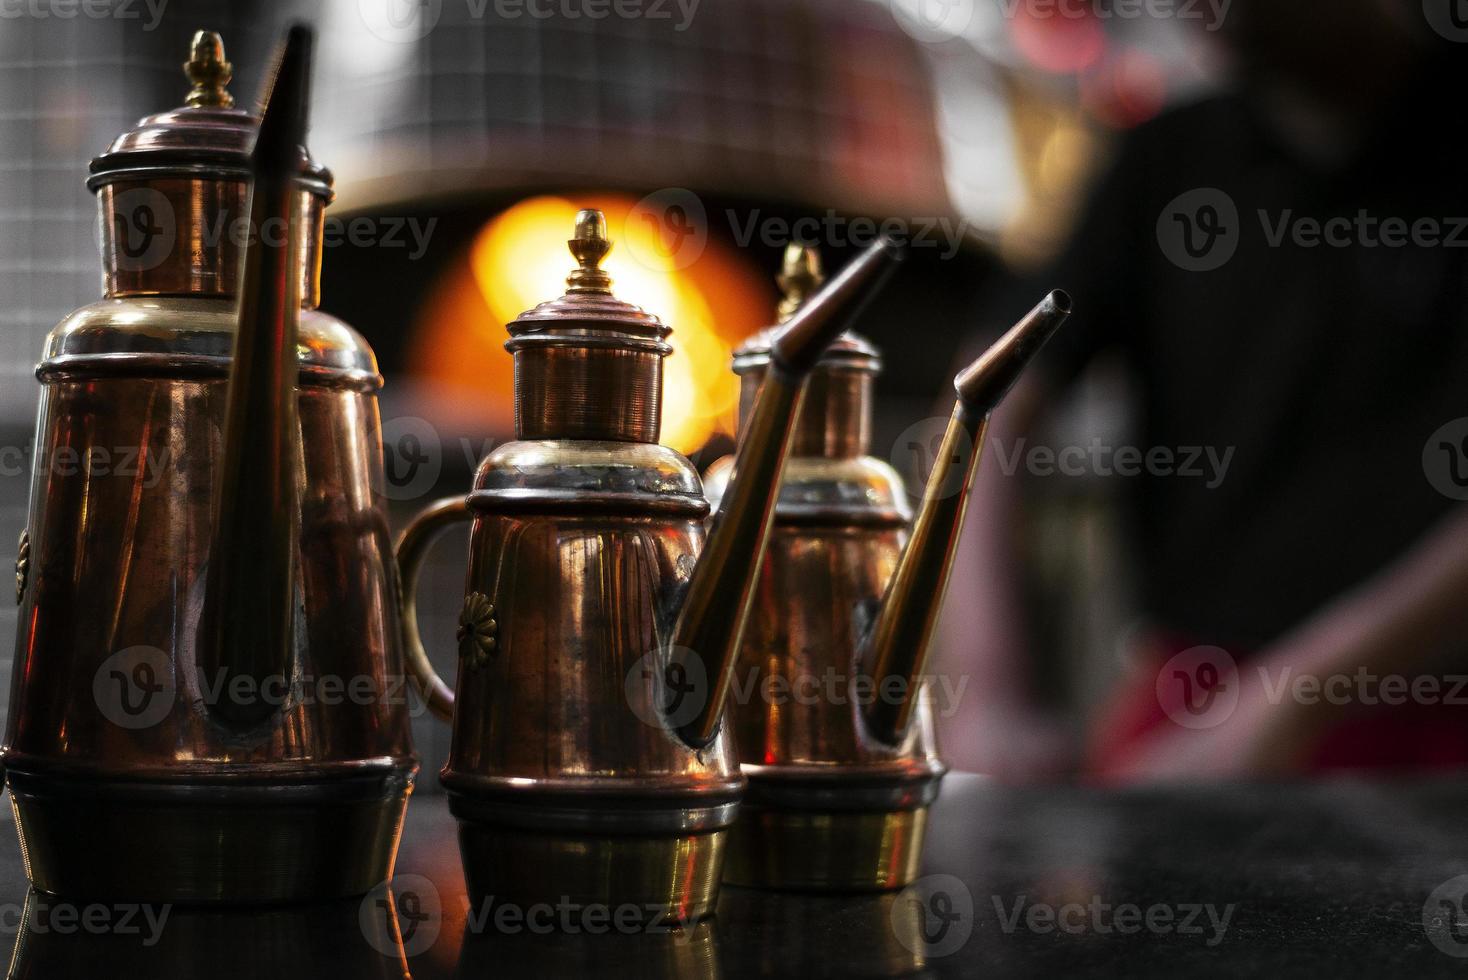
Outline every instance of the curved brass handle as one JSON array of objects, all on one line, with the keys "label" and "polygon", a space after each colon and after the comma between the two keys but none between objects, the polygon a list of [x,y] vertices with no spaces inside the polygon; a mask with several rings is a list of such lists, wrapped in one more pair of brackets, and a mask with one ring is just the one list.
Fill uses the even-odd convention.
[{"label": "curved brass handle", "polygon": [[445,721],[451,720],[455,698],[453,690],[434,670],[423,647],[417,619],[416,599],[418,579],[422,562],[430,546],[440,533],[453,524],[473,518],[464,496],[438,500],[416,516],[398,538],[395,548],[400,577],[400,593],[399,600],[406,660],[431,713]]}]

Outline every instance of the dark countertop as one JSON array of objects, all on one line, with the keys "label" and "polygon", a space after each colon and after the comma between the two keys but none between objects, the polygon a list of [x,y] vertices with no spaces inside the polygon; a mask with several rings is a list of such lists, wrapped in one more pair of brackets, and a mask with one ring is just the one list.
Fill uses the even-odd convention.
[{"label": "dark countertop", "polygon": [[[942,893],[922,896],[948,923],[895,896],[803,896],[725,889],[717,918],[694,929],[653,936],[497,934],[491,925],[465,941],[466,907],[454,826],[443,796],[421,793],[411,803],[396,879],[402,948],[390,939],[380,895],[330,905],[247,911],[171,909],[155,930],[161,910],[92,909],[37,895],[22,918],[27,889],[13,825],[0,828],[0,933],[18,941],[11,976],[352,977],[578,977],[918,976],[1203,975],[1431,976],[1468,970],[1468,927],[1428,934],[1423,911],[1462,910],[1468,885],[1468,780],[1390,784],[1338,781],[1317,784],[1104,791],[1072,787],[1014,788],[951,774],[933,811],[925,872],[957,878],[931,882]],[[937,942],[926,948],[917,931],[924,926]]]}]

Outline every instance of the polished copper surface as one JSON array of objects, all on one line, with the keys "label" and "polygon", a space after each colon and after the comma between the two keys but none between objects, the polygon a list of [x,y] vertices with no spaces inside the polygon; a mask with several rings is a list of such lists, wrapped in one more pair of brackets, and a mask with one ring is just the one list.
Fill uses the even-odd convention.
[{"label": "polished copper surface", "polygon": [[[826,350],[806,386],[805,406],[797,418],[792,457],[857,458],[865,455],[870,448],[872,380],[881,370],[880,353],[867,339],[849,331],[836,339]],[[824,281],[819,254],[815,248],[788,246],[777,281],[783,293],[777,312],[780,323],[754,335],[734,351],[734,370],[741,378],[739,418],[748,419],[768,367],[774,342],[783,331],[786,323]]]},{"label": "polished copper surface", "polygon": [[[754,434],[744,439],[723,520],[705,535],[709,510],[697,472],[683,456],[654,442],[668,328],[649,314],[616,300],[599,262],[609,247],[601,214],[583,210],[569,245],[578,263],[564,296],[527,313],[509,325],[516,362],[517,441],[498,448],[481,463],[468,498],[436,503],[411,524],[399,540],[408,658],[437,713],[452,712],[453,742],[443,777],[459,827],[469,890],[531,903],[560,898],[639,907],[688,921],[709,913],[716,896],[725,838],[745,785],[725,731],[719,727],[720,704],[770,525],[772,503],[805,377],[887,260],[886,245],[813,302],[799,327],[775,344],[775,378],[756,401]],[[457,684],[452,691],[431,670],[417,634],[412,591],[426,546],[437,531],[458,520],[472,520]]]},{"label": "polished copper surface", "polygon": [[573,439],[657,442],[660,431],[663,360],[673,350],[665,340],[672,330],[655,316],[613,296],[611,277],[598,266],[610,249],[604,216],[597,210],[579,212],[574,235],[567,243],[579,266],[567,277],[567,293],[520,315],[507,328],[511,338],[505,347],[514,355],[516,435],[520,440]]},{"label": "polished copper surface", "polygon": [[[255,284],[240,308],[215,285],[177,295],[115,295],[77,311],[51,333],[39,371],[42,389],[28,526],[31,564],[21,594],[18,640],[3,758],[29,874],[40,889],[162,901],[280,901],[359,893],[389,874],[414,771],[389,532],[380,502],[384,484],[376,394],[380,381],[371,351],[350,327],[315,309],[301,266],[319,252],[319,224],[300,221],[299,136],[288,126],[263,149],[277,155],[263,214],[282,218],[288,233],[273,253],[256,251],[241,282]],[[162,182],[194,182],[200,204],[237,200],[218,186],[241,149],[232,135],[218,148],[197,141],[210,127],[168,123],[98,159],[103,202],[117,179],[139,180],[152,160]],[[234,355],[241,313],[246,336],[260,339],[253,384]],[[227,408],[231,375],[269,409]],[[223,611],[224,639],[246,645],[216,647],[204,625],[205,609]],[[233,539],[218,537],[217,500],[238,523]],[[226,560],[236,562],[233,584],[210,587]],[[265,564],[249,550],[268,539]],[[244,603],[274,594],[255,614]],[[202,106],[171,115],[226,111]],[[210,709],[248,704],[244,713]]]},{"label": "polished copper surface", "polygon": [[[907,493],[888,464],[869,456],[870,383],[880,365],[879,355],[864,339],[848,334],[823,357],[810,386],[823,392],[819,400],[808,397],[797,423],[799,451],[787,462],[776,507],[775,527],[741,648],[735,683],[744,694],[728,707],[742,768],[750,783],[740,822],[731,835],[725,880],[748,886],[839,891],[901,888],[917,874],[927,812],[945,768],[937,752],[932,708],[922,672],[932,617],[936,615],[983,429],[968,426],[972,417],[983,419],[1004,391],[993,379],[1013,376],[1063,316],[1033,314],[981,361],[983,383],[970,380],[959,390],[974,397],[949,435],[909,543]],[[784,259],[782,316],[798,308],[820,268],[811,250],[792,245]],[[745,395],[767,381],[771,348],[782,327],[761,332],[735,354]],[[710,496],[720,500],[731,462],[727,459],[715,464],[705,479]],[[952,500],[940,494],[952,466],[963,466],[964,490]],[[902,727],[872,730],[867,720],[902,717]],[[873,619],[886,626],[869,651]]]},{"label": "polished copper surface", "polygon": [[[192,176],[138,180],[118,179],[99,187],[104,290],[108,297],[191,295],[228,297],[234,295],[248,216],[246,179],[200,179]],[[307,229],[297,275],[304,304],[314,306],[320,302],[320,249],[326,201],[316,192],[297,190],[293,222]]]},{"label": "polished copper surface", "polygon": [[[108,296],[203,294],[232,296],[244,244],[261,223],[248,224],[247,188],[250,177],[250,154],[260,121],[236,106],[226,87],[232,73],[218,34],[200,30],[194,37],[184,70],[192,84],[185,106],[145,118],[92,161],[88,187],[98,193],[105,291]],[[302,240],[307,251],[299,265],[302,295],[310,306],[318,302],[322,208],[332,199],[332,175],[297,146],[295,220],[308,229]]]},{"label": "polished copper surface", "polygon": [[[921,852],[925,809],[945,768],[938,757],[931,708],[923,699],[916,723],[898,746],[868,738],[850,687],[860,670],[856,658],[865,627],[902,555],[910,512],[901,480],[888,464],[869,455],[872,380],[881,365],[878,352],[863,338],[847,333],[821,358],[797,424],[797,449],[786,466],[776,507],[775,525],[735,672],[739,692],[727,710],[740,760],[752,787],[731,838],[724,879],[732,884],[820,890],[856,890],[900,887],[913,878]],[[772,342],[783,328],[779,325],[756,335],[734,354],[746,404],[766,379]],[[791,246],[784,259],[782,316],[796,309],[811,285],[800,270],[820,270],[812,249]],[[710,496],[721,501],[731,459],[712,466],[705,480]],[[784,696],[764,696],[765,691],[790,692]]]},{"label": "polished copper surface", "polygon": [[722,505],[712,521],[708,551],[697,568],[674,627],[671,670],[693,678],[696,713],[676,730],[692,746],[704,745],[718,729],[775,516],[775,506],[782,467],[792,448],[805,382],[852,317],[890,275],[902,249],[882,238],[869,247],[794,313],[770,344],[769,366],[742,431],[724,487]]},{"label": "polished copper surface", "polygon": [[481,819],[474,811],[463,809],[463,796],[451,797],[451,807],[459,821],[459,838],[468,895],[476,906],[490,898],[519,909],[561,905],[608,906],[647,931],[674,923],[686,929],[713,912],[717,898],[728,830],[709,832],[614,833],[599,835],[585,830],[565,831],[553,827],[521,828]]},{"label": "polished copper surface", "polygon": [[728,884],[805,891],[856,892],[884,891],[900,888],[914,880],[919,873],[929,811],[926,806],[902,809],[842,811],[824,811],[811,807],[772,807],[748,801],[730,835],[724,878]]},{"label": "polished copper surface", "polygon": [[[642,668],[666,640],[667,598],[685,584],[704,542],[704,504],[695,470],[672,450],[654,444],[568,442],[506,444],[484,460],[467,503],[474,520],[465,591],[492,597],[498,620],[498,643],[485,664],[477,667],[461,658],[456,694],[453,747],[442,778],[448,788],[471,788],[513,799],[556,791],[653,798],[682,796],[688,806],[715,806],[737,794],[743,783],[725,740],[701,753],[689,751],[658,724],[660,677]],[[612,467],[637,489],[616,490],[599,471]],[[558,507],[557,492],[578,487],[571,507]]]},{"label": "polished copper surface", "polygon": [[[384,488],[375,395],[343,388],[304,384],[298,394],[303,453],[298,462],[306,489],[297,505],[300,523],[298,600],[303,608],[291,677],[308,685],[265,725],[244,739],[227,737],[201,709],[217,677],[201,677],[194,666],[212,520],[211,489],[218,478],[225,381],[74,376],[44,387],[29,524],[33,562],[22,606],[5,753],[6,766],[176,781],[198,777],[249,778],[411,765],[406,702],[380,695],[402,691],[388,525],[377,503]],[[113,695],[144,701],[130,664],[120,664],[123,680],[102,674],[103,705],[95,693],[100,668],[109,657],[135,646],[161,651],[138,659],[168,672],[156,680],[171,687],[168,709],[153,724],[129,730],[108,717]],[[371,696],[330,698],[320,684],[330,678],[361,679]],[[107,471],[83,469],[88,456],[112,463]],[[117,447],[147,454],[126,467]]]}]

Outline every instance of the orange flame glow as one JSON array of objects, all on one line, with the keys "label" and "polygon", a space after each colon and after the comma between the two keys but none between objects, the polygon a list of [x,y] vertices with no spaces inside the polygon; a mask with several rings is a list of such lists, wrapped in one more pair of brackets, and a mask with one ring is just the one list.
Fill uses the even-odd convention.
[{"label": "orange flame glow", "polygon": [[[491,419],[503,421],[509,401],[510,356],[503,352],[504,325],[522,312],[565,291],[565,277],[574,265],[566,246],[578,207],[598,207],[606,213],[614,247],[602,264],[613,278],[615,295],[657,315],[672,327],[674,352],[665,362],[662,442],[686,454],[699,449],[715,432],[732,432],[739,383],[730,370],[731,347],[770,319],[772,288],[748,262],[728,247],[711,240],[693,264],[675,263],[654,226],[627,218],[636,208],[633,199],[600,194],[592,198],[541,196],[525,199],[492,218],[477,235],[469,251],[467,268],[453,273],[428,308],[414,366],[418,373],[478,392],[493,389]],[[465,289],[464,271],[472,278],[473,288]]]}]

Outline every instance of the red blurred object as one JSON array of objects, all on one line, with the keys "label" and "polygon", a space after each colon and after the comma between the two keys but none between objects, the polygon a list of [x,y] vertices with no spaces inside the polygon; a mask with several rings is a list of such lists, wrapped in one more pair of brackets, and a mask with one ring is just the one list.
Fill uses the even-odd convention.
[{"label": "red blurred object", "polygon": [[[1346,770],[1417,771],[1468,768],[1468,730],[1464,727],[1461,707],[1447,702],[1429,705],[1407,703],[1367,707],[1329,728],[1306,754],[1297,771],[1301,776]],[[1200,647],[1191,640],[1165,635],[1151,645],[1151,661],[1120,684],[1094,726],[1085,769],[1091,775],[1108,781],[1113,773],[1125,772],[1156,738],[1170,732],[1185,738],[1188,730],[1178,727],[1161,704],[1158,669],[1175,655]],[[1179,689],[1171,700],[1179,704],[1187,695]],[[1247,655],[1238,657],[1241,669],[1251,666]]]},{"label": "red blurred object", "polygon": [[1092,71],[1085,73],[1081,79],[1081,98],[1088,110],[1103,122],[1121,129],[1132,128],[1155,117],[1163,108],[1167,93],[1167,80],[1162,66],[1150,55],[1138,49],[1127,49],[1105,60]]},{"label": "red blurred object", "polygon": [[1047,2],[1039,4],[1017,3],[1009,23],[1012,43],[1032,65],[1042,70],[1058,74],[1076,74],[1098,63],[1106,53],[1107,38],[1102,24],[1083,7]]}]

